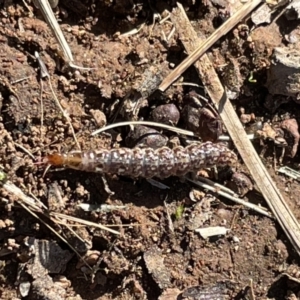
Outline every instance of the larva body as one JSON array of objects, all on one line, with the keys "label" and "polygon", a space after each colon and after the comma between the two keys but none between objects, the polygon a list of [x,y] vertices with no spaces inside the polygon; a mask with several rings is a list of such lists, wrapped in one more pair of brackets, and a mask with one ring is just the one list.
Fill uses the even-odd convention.
[{"label": "larva body", "polygon": [[46,157],[46,162],[52,165],[75,169],[84,171],[106,173],[136,177],[153,178],[151,177],[165,178],[171,176],[182,176],[190,172],[196,172],[203,168],[207,168],[215,166],[222,166],[231,165],[237,161],[237,155],[222,144],[216,144],[209,142],[203,143],[194,143],[186,147],[178,146],[173,149],[163,147],[155,150],[150,148],[121,148],[108,150],[104,149],[91,151],[74,151],[64,154],[53,154]]}]

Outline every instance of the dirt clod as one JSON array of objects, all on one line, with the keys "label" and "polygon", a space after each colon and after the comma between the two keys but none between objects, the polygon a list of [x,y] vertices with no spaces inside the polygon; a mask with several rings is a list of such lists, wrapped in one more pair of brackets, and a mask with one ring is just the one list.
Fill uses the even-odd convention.
[{"label": "dirt clod", "polygon": [[268,89],[271,94],[278,94],[292,97],[296,100],[298,100],[298,97],[300,85],[300,75],[299,68],[300,62],[299,47],[300,47],[297,43],[294,48],[288,47],[277,47],[274,49],[273,58],[274,62],[271,66],[268,73],[268,79],[266,85]]},{"label": "dirt clod", "polygon": [[171,275],[169,271],[165,266],[163,260],[163,256],[161,252],[157,247],[158,246],[154,246],[148,250],[144,253],[144,259],[148,270],[150,274],[152,274],[154,280],[162,290],[163,289],[170,287],[171,285],[170,279]]},{"label": "dirt clod", "polygon": [[154,129],[139,125],[135,126],[133,130],[129,132],[129,133],[126,138],[126,145],[131,148],[136,147],[134,146],[149,147],[155,149],[161,148],[167,144],[168,138],[161,134],[161,133]]},{"label": "dirt clod", "polygon": [[167,104],[156,107],[152,112],[152,115],[153,121],[160,123],[163,123],[169,125],[177,125],[180,118],[180,113],[177,108],[174,104]]}]

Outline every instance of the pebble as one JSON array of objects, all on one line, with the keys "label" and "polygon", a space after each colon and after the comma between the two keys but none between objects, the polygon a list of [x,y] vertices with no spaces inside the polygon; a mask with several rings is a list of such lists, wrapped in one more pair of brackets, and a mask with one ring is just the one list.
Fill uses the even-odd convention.
[{"label": "pebble", "polygon": [[163,135],[156,130],[148,127],[139,125],[134,127],[134,130],[130,131],[126,138],[126,145],[131,148],[138,146],[149,147],[155,149],[162,148],[160,147],[166,146],[168,139]]},{"label": "pebble", "polygon": [[91,108],[90,112],[96,123],[99,128],[101,128],[105,126],[107,124],[107,120],[105,114],[101,111],[97,109],[96,110],[92,109]]},{"label": "pebble", "polygon": [[238,237],[237,236],[233,236],[232,239],[234,243],[239,243],[240,241]]},{"label": "pebble", "polygon": [[169,125],[177,125],[179,121],[180,117],[180,113],[177,107],[173,104],[164,104],[166,105],[161,105],[155,108],[152,112],[152,117],[153,121]]}]

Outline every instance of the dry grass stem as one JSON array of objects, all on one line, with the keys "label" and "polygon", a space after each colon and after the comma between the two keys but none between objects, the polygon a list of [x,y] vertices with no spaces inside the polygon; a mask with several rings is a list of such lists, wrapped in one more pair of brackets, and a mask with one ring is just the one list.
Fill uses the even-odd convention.
[{"label": "dry grass stem", "polygon": [[[207,40],[199,42],[200,46],[189,53],[188,57],[169,74],[163,81],[159,86],[159,90],[163,92],[174,82],[192,65],[217,41],[224,35],[226,34],[246,16],[258,5],[263,1],[261,0],[252,0],[245,4],[232,16],[217,29],[215,31]],[[179,23],[176,27],[180,28]]]},{"label": "dry grass stem", "polygon": [[61,240],[73,250],[76,254],[85,264],[91,271],[92,269],[89,265],[84,259],[72,245],[62,236],[54,229],[48,224],[44,221],[37,215],[28,207],[25,204],[21,202],[19,202],[19,205],[34,217],[37,219],[53,233]]},{"label": "dry grass stem", "polygon": [[53,89],[50,78],[48,78],[49,85],[53,96],[56,103],[59,109],[68,123],[73,136],[75,142],[78,149],[81,150],[80,144],[79,143],[76,137],[76,135],[73,126],[71,122],[71,120],[69,116],[65,111],[61,105]]},{"label": "dry grass stem", "polygon": [[78,66],[74,64],[74,61],[72,53],[70,48],[65,38],[55,17],[51,7],[48,1],[49,0],[35,0],[34,3],[36,7],[40,10],[44,18],[48,25],[51,29],[53,33],[63,52],[64,57],[69,66],[76,69],[87,70],[92,70],[92,68],[87,68]]},{"label": "dry grass stem", "polygon": [[216,183],[209,179],[201,176],[197,176],[197,180],[198,179],[216,188],[217,189],[221,190],[231,195],[236,196],[236,193],[230,189],[220,184]]},{"label": "dry grass stem", "polygon": [[164,204],[166,211],[168,223],[168,227],[171,232],[174,233],[174,227],[171,216],[169,212],[168,206],[165,200],[164,203]]},{"label": "dry grass stem", "polygon": [[31,17],[31,19],[34,15],[31,9],[28,5],[26,1],[24,0],[22,0],[23,3],[29,12],[29,17]]},{"label": "dry grass stem", "polygon": [[43,130],[43,124],[44,114],[43,103],[42,94],[43,86],[42,79],[46,78],[48,81],[50,89],[56,104],[61,112],[68,123],[73,136],[75,142],[78,149],[81,150],[81,148],[76,136],[71,120],[69,116],[65,111],[61,105],[53,89],[50,75],[43,61],[40,57],[38,52],[35,52],[35,56],[39,64],[40,69],[41,83],[40,81],[41,87],[41,91],[40,95],[41,99],[41,139],[43,136],[42,132]]},{"label": "dry grass stem", "polygon": [[17,197],[17,199],[21,200],[22,202],[23,203],[27,205],[33,209],[34,211],[42,213],[43,212],[39,203],[38,205],[34,199],[29,197],[22,192],[22,190],[9,181],[5,181],[7,182],[2,183],[2,187],[11,194]]},{"label": "dry grass stem", "polygon": [[[217,108],[221,118],[225,125],[230,136],[257,186],[261,192],[274,216],[297,252],[300,256],[300,225],[285,201],[283,197],[262,162],[249,139],[233,107],[228,98],[212,64],[205,54],[195,64],[198,73],[205,86],[206,91]],[[173,23],[178,24],[179,30],[178,29],[179,36],[188,54],[189,53],[195,53],[195,43],[203,43],[194,30],[189,21],[182,6],[178,4],[178,10],[172,15]],[[225,22],[232,26],[241,20],[248,13],[262,1],[256,0],[246,4],[247,10],[243,9],[234,15],[235,20],[229,23]],[[207,78],[209,78],[209,82],[205,83]],[[265,214],[265,211],[259,212]],[[203,45],[207,45],[206,41]]]},{"label": "dry grass stem", "polygon": [[[92,222],[82,219],[67,215],[59,213],[54,212],[50,212],[50,216],[54,218],[53,221],[58,221],[57,218],[60,220],[67,220],[70,221],[75,222],[89,226],[98,228],[112,233],[118,235],[120,235],[120,232],[113,230],[103,225]],[[61,221],[60,225],[61,224],[65,224],[65,223]]]},{"label": "dry grass stem", "polygon": [[112,124],[96,130],[90,134],[93,136],[105,131],[109,130],[113,128],[124,126],[139,125],[143,125],[157,127],[169,130],[176,133],[189,136],[195,136],[195,134],[193,132],[186,130],[170,126],[165,124],[148,121],[124,121],[126,122],[121,122]]},{"label": "dry grass stem", "polygon": [[[62,214],[57,214],[52,212],[48,214],[47,208],[46,213],[41,209],[41,205],[44,209],[46,206],[40,204],[40,200],[38,205],[35,200],[25,195],[22,190],[6,179],[6,174],[2,171],[0,171],[0,181],[4,189],[17,198],[17,203],[24,209],[40,222],[44,225],[60,239],[70,247],[84,262],[91,271],[92,269],[84,259],[71,244],[69,244],[67,240],[58,233],[48,224],[39,217],[36,212],[43,214],[47,218],[54,216],[59,218],[71,220],[80,223],[100,228],[108,231],[115,234],[121,234],[116,231],[106,227],[100,224],[98,224]],[[70,230],[69,226],[66,223],[61,223],[65,226]],[[72,230],[74,234],[75,232]],[[56,221],[56,219],[53,220]]]},{"label": "dry grass stem", "polygon": [[272,214],[269,212],[264,209],[266,208],[261,207],[243,200],[232,195],[232,193],[230,193],[230,194],[221,190],[218,189],[220,188],[215,188],[215,187],[208,184],[202,182],[198,180],[197,181],[193,180],[192,180],[186,177],[186,180],[204,189],[208,190],[226,198],[244,206],[257,212],[268,217],[273,218]]}]

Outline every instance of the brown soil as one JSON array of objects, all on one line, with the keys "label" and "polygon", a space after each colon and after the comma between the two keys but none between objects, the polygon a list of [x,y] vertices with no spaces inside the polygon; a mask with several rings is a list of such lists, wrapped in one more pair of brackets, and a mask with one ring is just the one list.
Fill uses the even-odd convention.
[{"label": "brown soil", "polygon": [[[170,189],[159,189],[142,178],[137,180],[115,175],[106,175],[107,184],[114,194],[108,193],[99,174],[70,170],[50,170],[43,178],[44,166],[34,163],[28,152],[38,159],[50,153],[77,149],[68,124],[56,106],[47,80],[40,78],[39,67],[33,53],[37,51],[48,68],[51,84],[62,106],[69,115],[82,150],[119,147],[124,146],[128,130],[124,127],[91,138],[90,133],[103,125],[126,120],[126,110],[122,105],[127,96],[133,97],[146,87],[146,96],[141,92],[144,105],[140,110],[138,118],[150,119],[152,110],[159,105],[174,103],[181,113],[185,104],[184,97],[191,91],[204,95],[203,89],[182,85],[174,85],[163,94],[155,93],[148,97],[147,91],[151,90],[186,56],[176,31],[168,43],[164,42],[162,31],[167,36],[172,28],[171,22],[153,23],[154,12],[166,17],[165,9],[172,11],[177,3],[158,1],[150,7],[148,2],[75,0],[62,2],[54,9],[62,30],[72,51],[76,64],[94,69],[89,71],[72,69],[65,66],[59,47],[39,11],[27,1],[34,14],[33,18],[22,1],[0,1],[0,112],[0,163],[12,182],[25,193],[37,197],[52,210],[106,225],[115,224],[120,236],[88,226],[72,228],[81,239],[64,226],[57,224],[40,214],[40,218],[54,228],[93,266],[99,265],[93,278],[72,250],[42,223],[15,202],[16,198],[3,190],[0,217],[0,250],[1,256],[0,299],[22,299],[19,291],[23,284],[29,282],[30,292],[26,299],[165,299],[184,299],[187,294],[177,295],[183,291],[190,291],[189,299],[249,299],[247,287],[252,279],[255,299],[298,299],[300,287],[296,279],[299,275],[298,258],[276,221],[258,214],[218,196],[204,191],[198,192],[197,197],[208,201],[208,207],[200,206],[191,201],[190,192],[195,187],[179,178],[173,177],[161,181]],[[247,111],[272,122],[284,115],[300,121],[299,103],[289,94],[281,94],[273,104],[266,88],[267,71],[271,64],[271,57],[274,47],[287,45],[286,35],[298,30],[299,21],[287,21],[283,14],[275,23],[257,25],[249,34],[240,26],[219,41],[208,53],[225,85],[239,96],[231,102],[238,108],[242,105]],[[223,22],[230,10],[222,1],[185,1],[184,6],[195,30],[207,37]],[[274,165],[273,144],[271,140],[263,159],[278,187],[299,220],[299,184],[275,172]],[[226,235],[204,240],[194,229],[199,227],[224,226],[231,229]],[[79,203],[121,205],[127,207],[106,212],[85,212],[78,207]],[[32,259],[31,242],[35,249],[45,244],[52,260],[47,267]],[[266,205],[261,195],[255,189],[245,195],[244,200]],[[202,85],[192,66],[184,75],[183,81]],[[293,158],[286,156],[282,162],[297,170],[300,158],[297,153]],[[139,32],[125,37],[121,35],[144,24]],[[247,80],[252,70],[257,82]],[[210,217],[203,217],[206,208]],[[177,127],[185,126],[182,119]],[[44,106],[41,111],[41,94]],[[247,25],[254,26],[249,19]],[[168,137],[175,135],[165,132]]]}]

